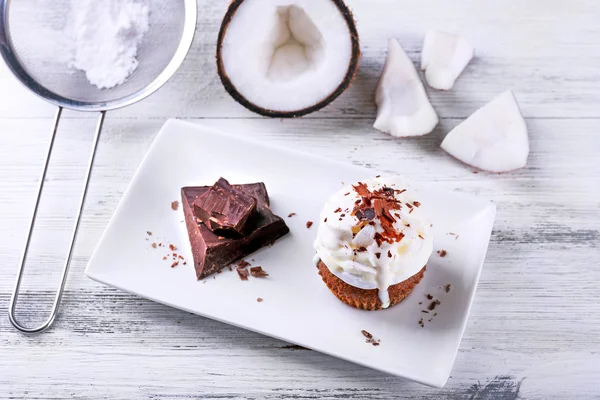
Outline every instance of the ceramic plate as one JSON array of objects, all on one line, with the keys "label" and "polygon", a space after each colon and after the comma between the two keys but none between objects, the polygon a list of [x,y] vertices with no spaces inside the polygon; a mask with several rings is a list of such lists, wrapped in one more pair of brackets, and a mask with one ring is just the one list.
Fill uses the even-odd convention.
[{"label": "ceramic plate", "polygon": [[[86,269],[86,274],[94,280],[170,306],[270,336],[382,371],[441,388],[449,376],[463,333],[486,253],[495,215],[495,205],[487,200],[439,188],[434,185],[412,185],[420,192],[419,200],[427,210],[435,232],[434,249],[448,251],[443,259],[434,252],[428,263],[424,279],[402,303],[387,310],[370,312],[354,309],[338,301],[322,282],[312,261],[314,253],[312,245],[317,229],[319,213],[327,198],[345,182],[349,183],[375,176],[375,171],[335,162],[230,136],[198,125],[173,120],[166,123],[152,145],[113,216]],[[180,187],[188,185],[210,185],[222,176],[234,183],[265,182],[271,198],[273,211],[284,218],[292,232],[271,246],[260,250],[247,258],[254,265],[261,265],[270,276],[241,281],[236,272],[227,270],[201,281],[196,281],[182,209],[171,210],[171,201],[180,200]],[[173,244],[188,262],[171,268],[173,263],[167,244]],[[366,342],[361,330],[369,331],[381,343],[378,347]],[[440,301],[433,311],[427,309],[434,300]],[[227,157],[214,149],[228,148]],[[309,230],[306,226],[308,220],[316,222]]]}]

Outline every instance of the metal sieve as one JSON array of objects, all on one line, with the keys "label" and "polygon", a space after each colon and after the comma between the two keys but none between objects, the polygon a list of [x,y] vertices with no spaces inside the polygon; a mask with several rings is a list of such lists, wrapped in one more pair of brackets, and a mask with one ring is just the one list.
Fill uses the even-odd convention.
[{"label": "metal sieve", "polygon": [[[83,72],[70,69],[65,62],[57,61],[57,53],[66,52],[64,32],[66,16],[70,11],[70,0],[0,0],[0,53],[11,71],[22,83],[34,93],[58,107],[52,129],[49,146],[39,184],[38,192],[23,253],[9,307],[9,320],[22,333],[38,333],[48,328],[55,321],[64,289],[87,192],[97,147],[106,112],[138,102],[159,89],[176,71],[184,59],[191,45],[194,35],[197,16],[197,0],[146,0],[150,11],[149,29],[139,47],[137,57],[139,65],[123,85],[110,89],[99,89],[89,83]],[[79,111],[100,112],[93,141],[83,189],[66,259],[64,264],[59,288],[55,296],[50,315],[42,325],[30,328],[20,325],[15,317],[16,304],[45,179],[63,108]]]}]

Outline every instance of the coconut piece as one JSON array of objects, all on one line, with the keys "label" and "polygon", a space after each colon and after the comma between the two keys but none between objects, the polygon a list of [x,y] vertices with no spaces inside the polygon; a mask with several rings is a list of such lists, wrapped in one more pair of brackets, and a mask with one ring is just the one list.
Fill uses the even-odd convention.
[{"label": "coconut piece", "polygon": [[350,84],[357,70],[360,53],[358,36],[352,14],[341,0],[235,0],[230,6],[221,25],[217,46],[217,61],[218,73],[225,88],[234,99],[247,108],[262,115],[277,117],[291,117],[304,115],[324,107],[341,94]]},{"label": "coconut piece", "polygon": [[453,86],[456,80],[472,58],[474,53],[474,49],[466,39],[458,35],[439,31],[431,30],[426,34],[421,55],[421,68],[425,73],[426,80],[429,86],[436,89],[445,90],[450,90]]},{"label": "coconut piece", "polygon": [[505,172],[525,167],[529,151],[528,134],[526,125],[512,91],[508,90],[499,95],[474,113],[448,133],[441,145],[444,150],[457,159],[465,163],[483,170],[494,172]]},{"label": "coconut piece", "polygon": [[377,106],[377,116],[374,124],[374,128],[397,137],[418,136],[430,133],[438,123],[438,117],[428,98],[415,66],[402,48],[397,40],[393,38],[389,40],[387,58],[376,90],[375,99]]}]

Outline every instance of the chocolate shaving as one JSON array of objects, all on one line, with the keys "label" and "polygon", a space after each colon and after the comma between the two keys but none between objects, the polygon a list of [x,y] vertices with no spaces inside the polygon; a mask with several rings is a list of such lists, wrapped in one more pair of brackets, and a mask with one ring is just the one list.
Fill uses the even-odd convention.
[{"label": "chocolate shaving", "polygon": [[439,256],[443,258],[444,257],[447,255],[447,251],[442,249],[443,250],[438,250],[437,253]]},{"label": "chocolate shaving", "polygon": [[307,221],[306,224],[306,228],[309,229],[313,224],[313,222],[311,221]]},{"label": "chocolate shaving", "polygon": [[372,345],[374,346],[378,346],[381,344],[378,342],[372,342]]},{"label": "chocolate shaving", "polygon": [[437,299],[432,302],[431,303],[428,307],[428,311],[429,310],[431,311],[435,309],[437,305],[441,304],[441,302]]},{"label": "chocolate shaving", "polygon": [[327,216],[324,220],[325,224],[327,221]]},{"label": "chocolate shaving", "polygon": [[244,260],[240,260],[237,264],[238,268],[242,269],[247,267],[251,265],[250,263]]},{"label": "chocolate shaving", "polygon": [[150,231],[145,232],[147,233],[147,235],[151,236],[152,234],[152,232]]},{"label": "chocolate shaving", "polygon": [[390,250],[388,250],[387,254],[388,258],[392,258],[392,255]]},{"label": "chocolate shaving", "polygon": [[360,247],[355,251],[361,252],[364,252],[368,250],[364,247],[362,246]]},{"label": "chocolate shaving", "polygon": [[411,209],[414,207],[409,203],[405,203],[407,204],[405,205]]},{"label": "chocolate shaving", "polygon": [[342,211],[341,207],[338,207],[335,211],[334,209],[334,213],[338,213]]},{"label": "chocolate shaving", "polygon": [[378,260],[380,258],[381,254],[382,253],[379,252],[375,253],[375,255],[377,258]]},{"label": "chocolate shaving", "polygon": [[345,217],[345,214],[343,213],[341,214],[340,215],[341,218]]},{"label": "chocolate shaving", "polygon": [[451,284],[446,284],[444,287],[445,292],[448,293],[451,289]]},{"label": "chocolate shaving", "polygon": [[433,298],[434,297],[430,294],[427,294],[426,296],[428,300],[432,300]]},{"label": "chocolate shaving", "polygon": [[177,262],[176,260],[171,266],[171,268],[173,268],[179,264],[178,260]]},{"label": "chocolate shaving", "polygon": [[380,178],[382,176],[380,175],[376,175],[376,178]]},{"label": "chocolate shaving", "polygon": [[419,238],[424,240],[424,238],[420,233],[418,236]]},{"label": "chocolate shaving", "polygon": [[372,339],[373,337],[373,335],[367,331],[365,330],[361,330],[361,333],[368,339]]},{"label": "chocolate shaving", "polygon": [[415,207],[420,207],[421,203],[417,201],[414,201],[413,203]]},{"label": "chocolate shaving", "polygon": [[244,268],[237,267],[236,270],[239,276],[242,281],[247,281],[248,279],[249,274],[247,269],[242,269]]},{"label": "chocolate shaving", "polygon": [[346,196],[347,196],[351,193],[349,192],[345,194],[343,195]]},{"label": "chocolate shaving", "polygon": [[264,271],[261,266],[258,266],[250,268],[250,272],[252,276],[260,278],[261,277],[265,277],[269,275],[269,274]]},{"label": "chocolate shaving", "polygon": [[290,217],[290,218],[296,215],[297,214],[293,212],[289,214],[288,217]]},{"label": "chocolate shaving", "polygon": [[179,206],[179,202],[176,200],[171,203],[171,209],[175,211],[178,210]]},{"label": "chocolate shaving", "polygon": [[425,310],[421,310],[422,313],[429,313],[429,311]]},{"label": "chocolate shaving", "polygon": [[172,244],[169,244],[169,247],[171,251],[173,251],[177,250],[177,247]]}]

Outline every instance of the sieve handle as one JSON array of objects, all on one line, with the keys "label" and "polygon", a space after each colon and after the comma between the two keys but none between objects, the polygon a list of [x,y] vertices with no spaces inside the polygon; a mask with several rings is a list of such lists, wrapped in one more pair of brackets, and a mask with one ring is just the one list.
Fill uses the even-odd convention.
[{"label": "sieve handle", "polygon": [[96,152],[105,117],[105,111],[101,111],[97,124],[92,147],[92,152],[90,156],[85,179],[85,185],[80,200],[76,221],[73,230],[67,257],[64,264],[62,274],[60,286],[56,293],[50,315],[46,321],[41,325],[30,329],[19,324],[15,317],[16,305],[30,243],[35,223],[39,205],[49,164],[60,119],[62,114],[63,108],[59,107],[56,114],[49,147],[39,185],[37,197],[29,228],[27,240],[21,259],[17,276],[9,307],[9,319],[13,326],[20,331],[27,334],[32,334],[39,333],[50,327],[55,320],[58,313],[60,303],[64,290],[77,234],[86,197]]}]

